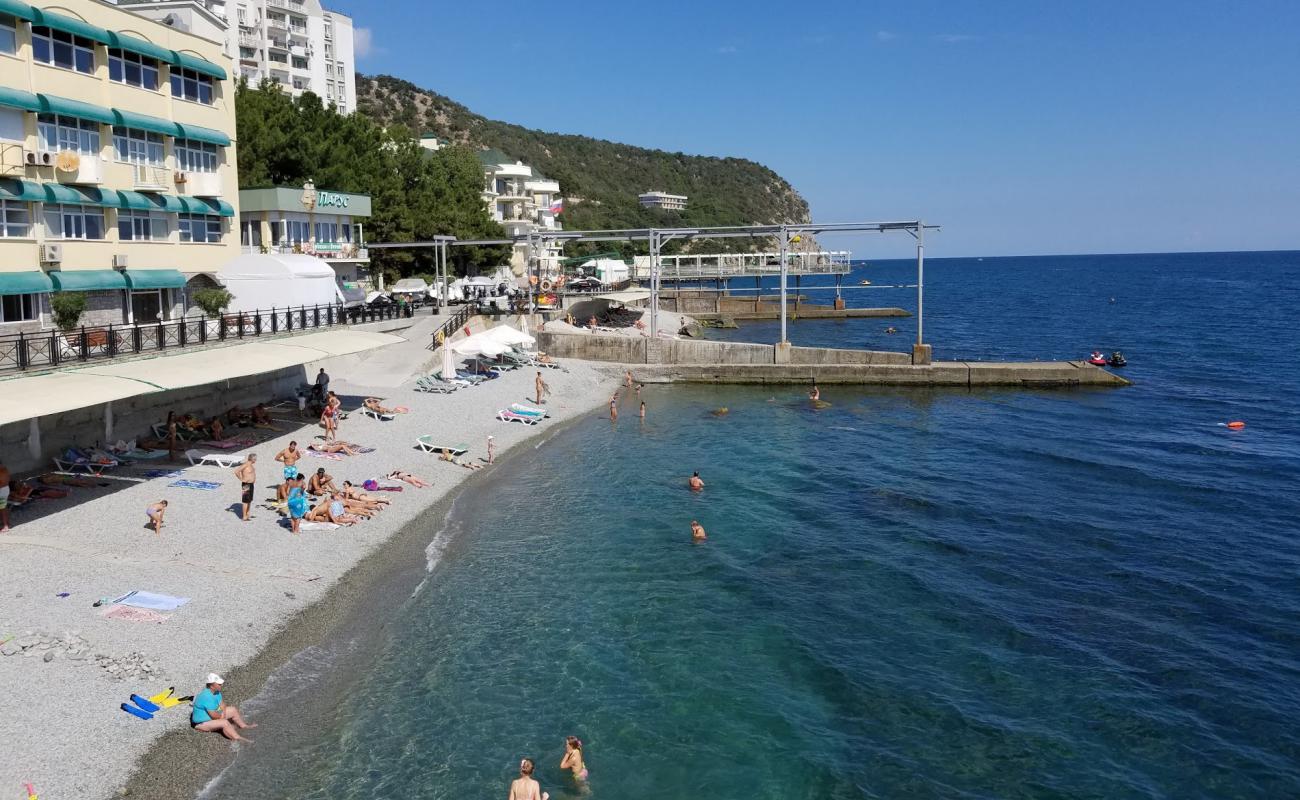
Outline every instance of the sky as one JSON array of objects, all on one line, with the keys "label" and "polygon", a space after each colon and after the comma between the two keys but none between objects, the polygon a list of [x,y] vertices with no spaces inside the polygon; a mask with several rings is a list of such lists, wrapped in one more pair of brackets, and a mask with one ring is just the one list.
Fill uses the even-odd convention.
[{"label": "sky", "polygon": [[[527,126],[691,153],[754,159],[782,174],[808,200],[815,222],[921,219],[944,226],[926,242],[931,257],[1300,248],[1300,2],[1214,2],[1203,0],[936,2],[661,0],[652,3],[576,0],[565,3],[326,0],[327,6],[353,16],[358,33],[357,69],[368,74],[391,74],[446,95],[483,115]],[[824,237],[821,244],[865,258],[905,257],[915,245],[903,234]]]}]

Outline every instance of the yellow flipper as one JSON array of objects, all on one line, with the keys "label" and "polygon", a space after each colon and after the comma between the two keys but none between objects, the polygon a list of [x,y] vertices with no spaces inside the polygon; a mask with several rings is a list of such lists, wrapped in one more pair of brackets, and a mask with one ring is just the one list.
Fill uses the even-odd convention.
[{"label": "yellow flipper", "polygon": [[174,693],[174,687],[170,687],[165,691],[149,697],[148,700],[153,703],[167,708],[167,701]]}]

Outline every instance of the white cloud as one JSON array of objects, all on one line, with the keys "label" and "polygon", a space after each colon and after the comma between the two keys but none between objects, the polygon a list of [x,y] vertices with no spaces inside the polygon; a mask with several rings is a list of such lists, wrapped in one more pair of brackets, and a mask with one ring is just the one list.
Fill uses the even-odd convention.
[{"label": "white cloud", "polygon": [[973,35],[963,34],[942,34],[933,38],[944,43],[959,43],[979,40],[981,37]]},{"label": "white cloud", "polygon": [[898,34],[888,31],[880,30],[876,32],[875,36],[877,40],[882,42],[891,41],[898,38]]},{"label": "white cloud", "polygon": [[366,58],[373,53],[373,37],[371,29],[364,27],[356,27],[353,32],[353,41],[354,57],[359,60]]}]

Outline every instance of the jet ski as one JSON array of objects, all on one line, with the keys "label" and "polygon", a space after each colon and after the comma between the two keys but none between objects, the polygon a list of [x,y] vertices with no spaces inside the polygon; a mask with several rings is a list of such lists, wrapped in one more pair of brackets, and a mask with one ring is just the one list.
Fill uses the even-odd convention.
[{"label": "jet ski", "polygon": [[1127,365],[1127,360],[1121,352],[1116,351],[1111,354],[1107,364],[1112,367],[1123,367]]},{"label": "jet ski", "polygon": [[1093,351],[1087,360],[1088,363],[1097,366],[1107,366],[1108,362],[1105,356],[1099,351]]}]

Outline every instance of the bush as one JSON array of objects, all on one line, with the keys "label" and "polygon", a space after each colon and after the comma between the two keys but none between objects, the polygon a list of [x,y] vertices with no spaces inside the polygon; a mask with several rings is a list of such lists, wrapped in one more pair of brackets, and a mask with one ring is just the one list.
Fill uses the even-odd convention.
[{"label": "bush", "polygon": [[230,292],[221,288],[204,288],[194,292],[192,298],[195,304],[203,310],[209,317],[218,317],[229,305],[233,298]]},{"label": "bush", "polygon": [[60,292],[50,295],[50,302],[55,324],[60,330],[67,331],[76,328],[87,305],[85,294],[81,292]]}]

